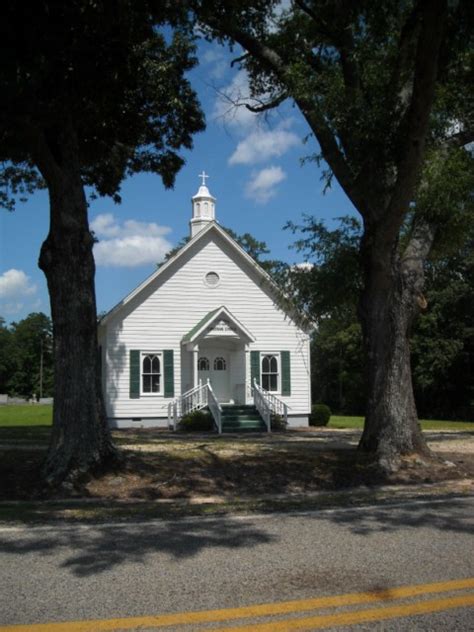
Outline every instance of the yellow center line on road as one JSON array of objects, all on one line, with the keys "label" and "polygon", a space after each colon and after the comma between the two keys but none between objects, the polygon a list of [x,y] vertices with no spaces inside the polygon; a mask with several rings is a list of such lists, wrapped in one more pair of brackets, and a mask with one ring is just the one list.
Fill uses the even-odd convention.
[{"label": "yellow center line on road", "polygon": [[[176,613],[152,616],[61,622],[52,622],[36,624],[0,626],[0,632],[103,632],[115,630],[130,630],[141,627],[157,628],[166,626],[221,622],[237,619],[265,617],[275,615],[289,615],[311,610],[392,601],[428,594],[449,592],[474,588],[474,578],[462,579],[436,583],[406,586],[356,593],[323,597],[294,601],[289,601],[215,610]],[[407,605],[381,609],[360,611],[360,615],[372,612],[385,612],[411,606]],[[452,599],[425,602],[411,605],[422,607],[426,604],[452,603]],[[239,631],[252,630],[266,630],[259,626],[267,624],[255,624],[249,627],[234,628]],[[388,615],[387,618],[408,615]],[[279,628],[269,626],[268,630],[275,630]],[[466,596],[453,599],[470,599]],[[342,613],[355,616],[359,613]],[[274,622],[270,626],[276,626],[280,622]],[[340,615],[323,615],[335,617]],[[464,605],[472,605],[471,601]],[[450,608],[461,606],[446,606]],[[296,628],[281,628],[283,630]]]},{"label": "yellow center line on road", "polygon": [[379,621],[416,615],[434,613],[451,609],[474,606],[474,595],[466,595],[462,596],[443,599],[425,601],[404,605],[393,606],[340,613],[316,616],[290,620],[244,626],[227,627],[213,630],[213,632],[290,632],[294,630],[314,630],[345,625],[353,625],[361,623]]}]

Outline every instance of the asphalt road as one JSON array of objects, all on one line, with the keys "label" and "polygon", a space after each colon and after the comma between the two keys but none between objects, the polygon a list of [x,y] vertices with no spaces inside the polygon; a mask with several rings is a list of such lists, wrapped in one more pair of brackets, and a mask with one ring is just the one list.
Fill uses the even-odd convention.
[{"label": "asphalt road", "polygon": [[[474,630],[474,610],[466,605],[474,603],[474,581],[458,585],[446,582],[474,578],[473,534],[474,498],[408,503],[402,505],[322,511],[305,514],[281,514],[172,521],[122,525],[30,527],[0,530],[0,632],[13,624],[29,625],[19,631],[126,629],[156,630],[158,625],[171,625],[166,630],[209,630],[187,612],[232,609],[262,604],[262,610],[227,610],[219,616],[206,614],[200,619],[218,621],[212,629],[233,629],[270,631],[304,629],[363,630],[457,631]],[[75,622],[94,619],[100,621],[88,627],[53,626],[53,622]],[[102,620],[138,617],[135,622],[111,624]],[[159,619],[166,613],[185,613],[173,619]],[[362,611],[375,613],[367,620],[357,618]],[[437,583],[437,588],[421,586],[417,592],[412,586]],[[369,592],[369,596],[347,597],[348,594]],[[423,614],[413,614],[415,609],[428,610]],[[333,616],[341,614],[346,616],[338,622]],[[343,596],[334,603],[327,597]],[[390,589],[409,586],[396,593]]]}]

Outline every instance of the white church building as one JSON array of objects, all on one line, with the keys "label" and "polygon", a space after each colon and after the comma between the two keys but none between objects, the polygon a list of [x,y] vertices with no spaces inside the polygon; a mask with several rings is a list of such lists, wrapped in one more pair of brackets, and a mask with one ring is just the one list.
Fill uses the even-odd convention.
[{"label": "white church building", "polygon": [[176,427],[182,415],[195,409],[209,408],[218,432],[243,429],[270,430],[272,418],[277,415],[287,421],[289,427],[307,426],[311,408],[309,323],[295,309],[267,273],[220,227],[215,218],[215,199],[210,193],[202,174],[203,181],[192,201],[192,217],[190,221],[190,240],[175,254],[101,319],[98,327],[103,387],[109,424],[113,427]]}]

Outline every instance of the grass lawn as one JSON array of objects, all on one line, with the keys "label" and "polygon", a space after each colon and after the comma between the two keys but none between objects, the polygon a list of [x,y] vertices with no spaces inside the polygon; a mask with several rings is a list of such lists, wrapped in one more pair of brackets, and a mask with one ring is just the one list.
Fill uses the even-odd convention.
[{"label": "grass lawn", "polygon": [[[27,426],[42,426],[38,431],[38,435],[48,434],[48,427],[52,422],[52,405],[12,405],[10,406],[0,406],[0,428],[11,429],[11,432],[3,430],[0,434],[0,438],[6,438],[6,435],[13,437],[20,436],[21,432],[20,428]],[[423,430],[447,430],[474,431],[474,422],[431,420],[421,420]],[[331,417],[328,428],[343,429],[362,429],[364,418],[356,416],[339,416],[335,415]],[[19,427],[15,431],[14,427]],[[28,438],[33,438],[33,434]]]},{"label": "grass lawn", "polygon": [[[470,431],[474,431],[474,422],[451,421],[435,420],[421,420],[421,425],[423,430],[449,430]],[[328,425],[328,428],[342,429],[363,429],[364,419],[363,417],[353,416],[337,416],[332,416]]]},{"label": "grass lawn", "polygon": [[47,426],[52,424],[52,405],[40,405],[8,405],[0,406],[0,427],[27,426]]}]

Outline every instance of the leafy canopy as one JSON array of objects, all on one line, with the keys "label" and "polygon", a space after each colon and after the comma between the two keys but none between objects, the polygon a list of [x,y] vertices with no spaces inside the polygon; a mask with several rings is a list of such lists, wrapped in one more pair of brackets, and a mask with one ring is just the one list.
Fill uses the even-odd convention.
[{"label": "leafy canopy", "polygon": [[67,129],[77,144],[82,184],[92,187],[98,194],[118,197],[120,183],[125,176],[142,171],[158,173],[166,186],[172,186],[175,175],[184,162],[178,150],[192,147],[192,135],[204,128],[203,116],[195,94],[184,74],[195,65],[193,37],[185,15],[174,3],[122,0],[117,3],[86,0],[54,1],[30,3],[5,0],[0,7],[0,31],[2,62],[0,66],[0,165],[0,204],[13,209],[15,195],[28,193],[43,184],[37,170],[41,143],[46,142],[55,156],[55,144],[61,130]]}]

